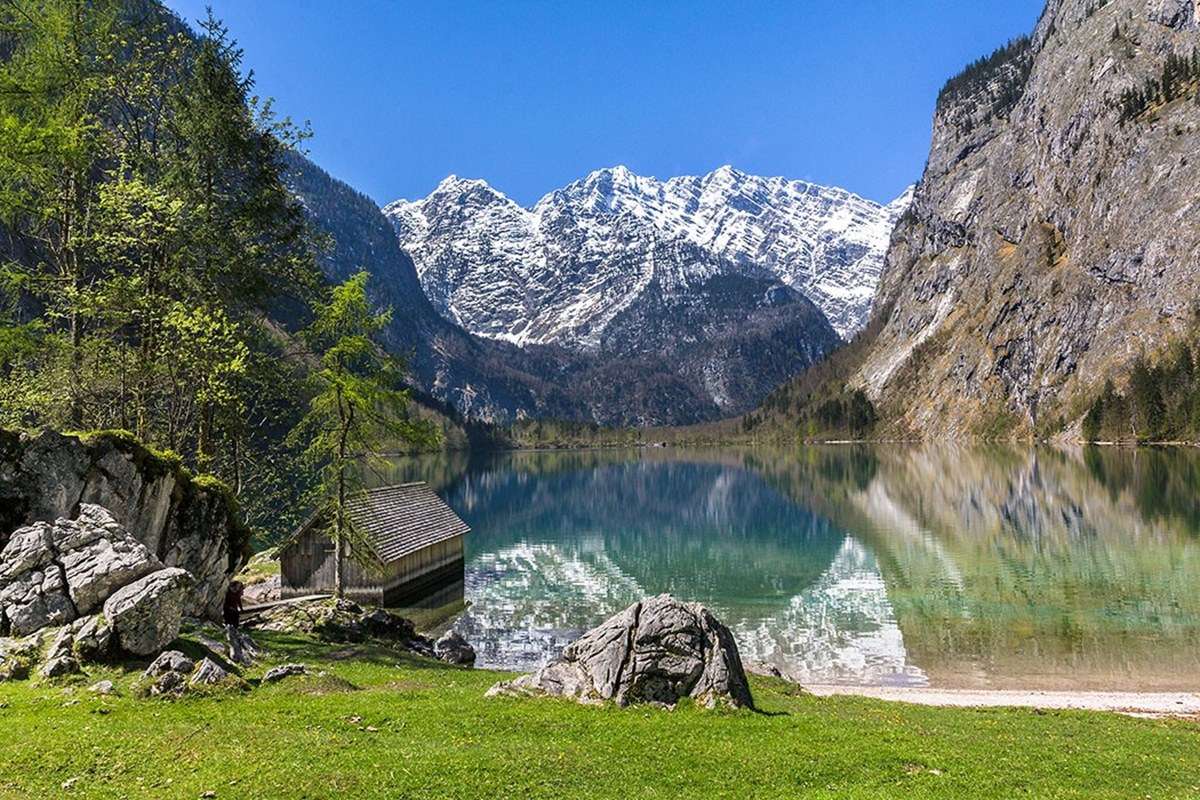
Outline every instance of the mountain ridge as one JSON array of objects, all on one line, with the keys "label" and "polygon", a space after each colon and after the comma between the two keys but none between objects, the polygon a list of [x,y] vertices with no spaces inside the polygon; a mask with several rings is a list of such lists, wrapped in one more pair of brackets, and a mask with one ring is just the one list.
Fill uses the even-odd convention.
[{"label": "mountain ridge", "polygon": [[[547,194],[531,207],[523,207],[485,181],[450,175],[423,200],[399,200],[384,206],[404,249],[413,258],[427,295],[443,315],[479,335],[524,345],[554,343],[581,350],[594,349],[606,324],[666,266],[648,259],[630,265],[628,257],[640,243],[644,251],[660,240],[687,242],[709,258],[675,266],[676,280],[727,271],[769,275],[812,299],[844,338],[864,325],[892,227],[907,206],[908,192],[885,206],[844,190],[781,177],[761,178],[724,166],[703,176],[681,176],[664,180],[638,175],[623,166],[600,169]],[[609,253],[630,268],[624,273],[603,270]]]},{"label": "mountain ridge", "polygon": [[[320,266],[329,278],[337,281],[362,268],[373,274],[369,288],[374,302],[395,311],[381,339],[388,348],[406,357],[415,388],[470,419],[503,425],[522,419],[556,419],[616,426],[678,424],[718,419],[750,409],[773,388],[834,347],[838,339],[818,310],[798,293],[771,281],[739,275],[730,280],[697,279],[686,295],[659,292],[655,282],[638,304],[618,309],[602,352],[573,352],[555,344],[519,346],[475,335],[437,313],[422,289],[412,259],[401,249],[392,225],[372,201],[302,157],[291,156],[289,184],[302,199],[313,223],[332,240]],[[675,316],[695,321],[683,336],[656,324],[654,336],[633,335],[664,302]],[[662,248],[688,248],[686,244],[666,242]],[[486,193],[476,200],[490,201]]]}]

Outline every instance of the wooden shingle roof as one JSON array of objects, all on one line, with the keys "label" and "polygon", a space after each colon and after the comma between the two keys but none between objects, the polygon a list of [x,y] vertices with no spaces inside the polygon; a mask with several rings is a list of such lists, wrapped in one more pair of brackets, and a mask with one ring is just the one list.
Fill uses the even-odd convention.
[{"label": "wooden shingle roof", "polygon": [[422,481],[378,488],[366,491],[348,501],[347,509],[355,527],[366,535],[377,555],[385,563],[395,561],[431,545],[465,534],[470,530],[469,526]]}]

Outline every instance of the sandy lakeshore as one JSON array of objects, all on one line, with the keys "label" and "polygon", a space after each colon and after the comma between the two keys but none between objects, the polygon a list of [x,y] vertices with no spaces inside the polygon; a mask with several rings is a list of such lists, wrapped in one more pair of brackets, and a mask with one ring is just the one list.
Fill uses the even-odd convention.
[{"label": "sandy lakeshore", "polygon": [[840,685],[804,685],[805,689],[818,696],[848,695],[924,705],[962,707],[1024,707],[1044,709],[1105,711],[1147,717],[1200,717],[1200,694],[1181,692],[1131,692],[947,689],[899,687],[875,687]]}]

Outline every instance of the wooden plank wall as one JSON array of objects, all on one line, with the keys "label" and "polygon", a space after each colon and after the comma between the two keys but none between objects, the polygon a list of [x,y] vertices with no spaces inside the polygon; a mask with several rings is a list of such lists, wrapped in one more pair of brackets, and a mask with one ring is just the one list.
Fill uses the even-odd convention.
[{"label": "wooden plank wall", "polygon": [[[385,592],[391,592],[429,573],[463,560],[463,537],[459,536],[432,545],[385,566],[382,570],[367,570],[348,557],[344,566],[344,582],[347,596],[354,600],[378,605],[382,603]],[[335,560],[332,542],[325,536],[307,531],[281,552],[281,597],[288,598],[332,591],[334,584]]]}]

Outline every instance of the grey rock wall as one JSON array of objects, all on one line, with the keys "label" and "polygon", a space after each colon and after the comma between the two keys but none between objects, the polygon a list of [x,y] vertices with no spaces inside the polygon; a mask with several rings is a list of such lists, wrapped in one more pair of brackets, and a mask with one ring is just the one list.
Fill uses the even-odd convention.
[{"label": "grey rock wall", "polygon": [[[86,503],[103,507],[153,558],[159,567],[179,567],[196,579],[186,595],[185,613],[217,619],[221,606],[230,577],[243,565],[250,534],[238,519],[232,501],[219,489],[201,484],[173,463],[120,436],[75,437],[47,431],[33,436],[0,431],[0,549],[5,547],[13,531],[22,526],[74,519]],[[93,557],[82,550],[70,557],[79,559],[78,570],[86,570]],[[46,580],[55,580],[52,571]]]},{"label": "grey rock wall", "polygon": [[[1107,377],[1121,385],[1139,352],[1153,353],[1193,324],[1200,285],[1200,107],[1193,93],[1123,125],[1117,103],[1123,91],[1159,74],[1169,53],[1190,54],[1200,43],[1196,0],[1051,0],[1025,49],[966,90],[944,98],[934,119],[930,159],[910,210],[897,226],[874,307],[881,330],[852,383],[865,388],[898,429],[931,437],[1001,432],[1019,435],[1074,426]],[[988,113],[1006,89],[1018,97],[1003,115]]]}]

